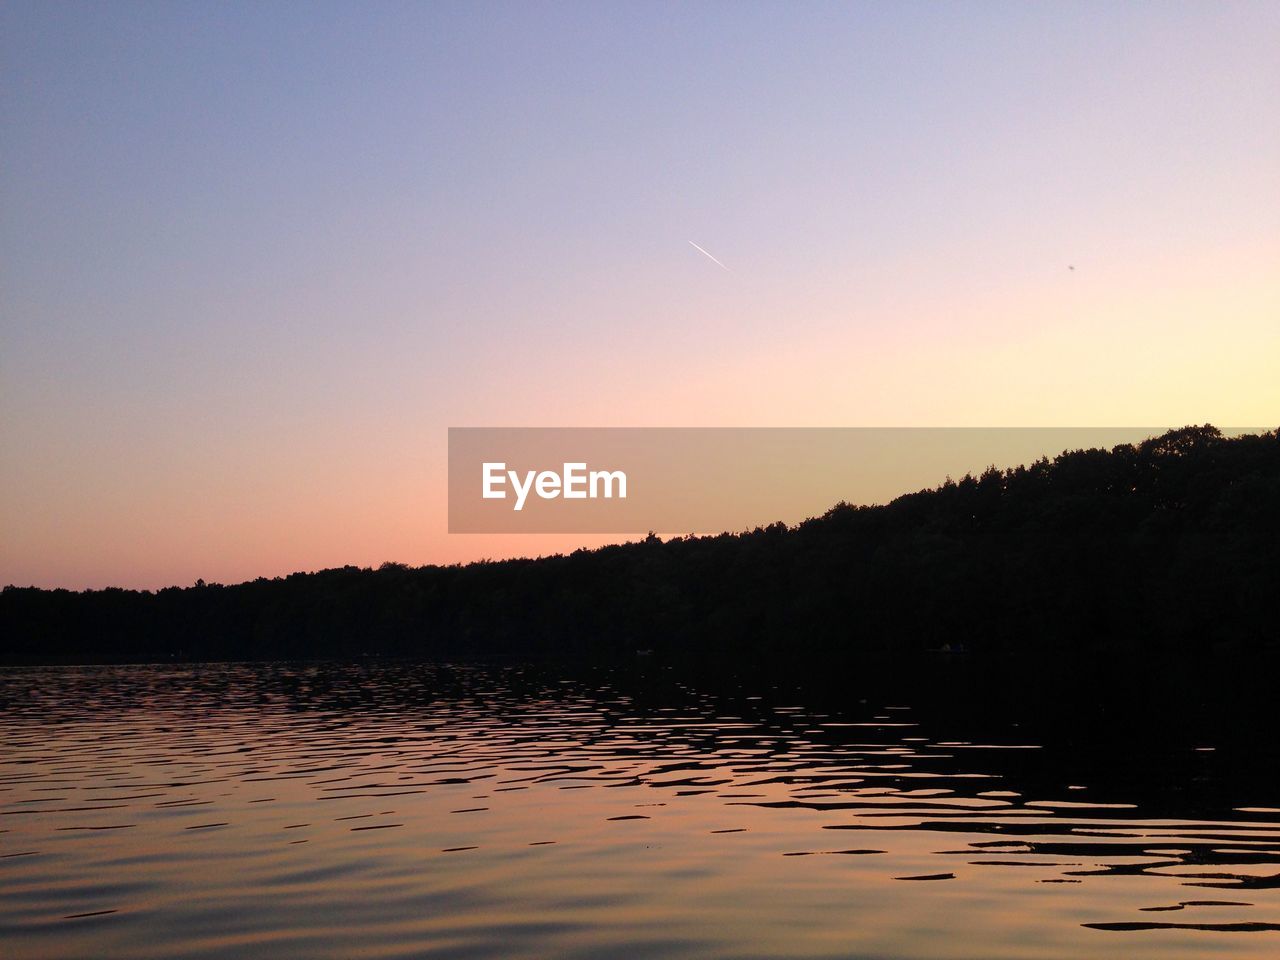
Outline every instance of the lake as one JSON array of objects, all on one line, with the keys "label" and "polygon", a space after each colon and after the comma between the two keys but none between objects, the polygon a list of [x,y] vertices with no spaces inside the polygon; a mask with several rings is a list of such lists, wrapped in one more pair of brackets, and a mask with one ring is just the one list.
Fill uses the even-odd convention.
[{"label": "lake", "polygon": [[646,674],[508,665],[294,663],[12,668],[0,670],[0,953],[9,958],[791,957],[892,958],[1256,957],[1280,952],[1280,777],[1256,748],[1271,732],[1251,729],[1230,737],[1190,721],[1164,736],[1127,728],[1085,736],[1066,717],[1048,724],[990,709],[974,714],[923,698],[813,697],[779,686],[703,689],[655,666]]}]

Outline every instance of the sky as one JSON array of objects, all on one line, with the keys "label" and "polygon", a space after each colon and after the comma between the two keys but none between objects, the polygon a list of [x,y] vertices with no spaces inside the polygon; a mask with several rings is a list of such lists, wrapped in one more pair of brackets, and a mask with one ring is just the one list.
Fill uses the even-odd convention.
[{"label": "sky", "polygon": [[0,6],[0,584],[89,587],[231,582],[347,564],[442,563],[570,549],[605,538],[447,534],[445,489],[448,426],[1096,426],[1280,424],[1280,5],[1273,3],[806,3],[345,4],[7,3]]}]

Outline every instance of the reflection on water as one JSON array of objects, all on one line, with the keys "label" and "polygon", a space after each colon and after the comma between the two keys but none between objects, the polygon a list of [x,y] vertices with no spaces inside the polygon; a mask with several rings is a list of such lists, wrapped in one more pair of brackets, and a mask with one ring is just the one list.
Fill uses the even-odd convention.
[{"label": "reflection on water", "polygon": [[928,704],[844,702],[839,710],[740,692],[731,696],[601,675],[568,681],[542,668],[300,664],[12,669],[0,673],[0,928],[9,957],[892,957],[1261,956],[1280,949],[1280,788],[1268,770],[1245,776],[1208,743],[1151,743],[1108,750],[1026,738],[1012,722],[983,730],[928,712]]}]

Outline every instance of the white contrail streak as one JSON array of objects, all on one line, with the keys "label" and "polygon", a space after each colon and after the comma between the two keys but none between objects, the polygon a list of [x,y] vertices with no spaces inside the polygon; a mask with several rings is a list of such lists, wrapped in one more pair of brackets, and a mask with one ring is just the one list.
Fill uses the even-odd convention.
[{"label": "white contrail streak", "polygon": [[699,245],[691,240],[690,239],[689,243],[698,251],[728,272],[732,273],[732,270],[710,253]]}]

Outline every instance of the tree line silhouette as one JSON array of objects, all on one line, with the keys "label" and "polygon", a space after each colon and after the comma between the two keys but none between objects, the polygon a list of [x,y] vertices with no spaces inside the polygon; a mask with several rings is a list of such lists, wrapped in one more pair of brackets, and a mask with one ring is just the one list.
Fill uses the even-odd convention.
[{"label": "tree line silhouette", "polygon": [[1066,671],[1080,677],[1122,669],[1236,669],[1280,660],[1275,603],[1280,596],[1280,430],[1228,439],[1211,426],[1181,428],[1136,445],[1073,451],[1007,470],[994,468],[877,506],[841,505],[791,528],[779,522],[742,533],[646,540],[550,557],[415,568],[389,562],[378,569],[347,567],[225,586],[201,583],[152,591],[109,589],[77,592],[8,586],[0,594],[0,657],[9,662],[73,662],[291,658],[557,656],[585,660],[632,657],[652,650],[651,663],[823,671],[953,660],[990,666],[1013,678]]}]

